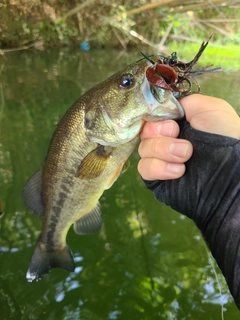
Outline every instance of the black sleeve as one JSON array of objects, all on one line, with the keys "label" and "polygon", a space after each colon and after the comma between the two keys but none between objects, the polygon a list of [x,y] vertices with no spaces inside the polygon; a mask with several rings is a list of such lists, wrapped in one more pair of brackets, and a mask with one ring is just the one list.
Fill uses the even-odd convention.
[{"label": "black sleeve", "polygon": [[158,200],[165,203],[170,206],[175,210],[193,219],[203,235],[226,280],[232,295],[238,308],[240,309],[240,163],[240,140],[235,139],[224,136],[202,132],[194,129],[185,121],[180,124],[181,132],[179,137],[188,140],[193,144],[194,150],[192,157],[186,164],[186,173],[179,179],[164,181],[145,181],[146,186],[153,191]]}]

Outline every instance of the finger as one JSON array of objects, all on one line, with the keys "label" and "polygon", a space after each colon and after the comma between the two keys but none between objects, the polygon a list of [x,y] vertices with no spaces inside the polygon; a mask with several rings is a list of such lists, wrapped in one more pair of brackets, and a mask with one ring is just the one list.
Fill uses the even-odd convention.
[{"label": "finger", "polygon": [[190,159],[193,151],[193,147],[191,143],[187,140],[171,138],[172,137],[158,137],[160,138],[143,139],[140,144],[138,151],[141,158],[157,158],[169,162],[183,163]]},{"label": "finger", "polygon": [[146,122],[144,125],[142,130],[140,134],[140,138],[143,139],[154,137],[162,136],[177,137],[179,134],[179,127],[177,123],[175,121],[171,120],[161,120],[163,121],[153,122]]},{"label": "finger", "polygon": [[170,163],[159,159],[153,158],[145,158],[140,160],[138,164],[138,170],[143,179],[148,180],[167,180],[180,178],[184,173],[185,171],[185,165],[182,163]]},{"label": "finger", "polygon": [[237,114],[235,110],[225,101],[221,99],[213,97],[196,94],[181,98],[180,102],[184,109],[186,114],[187,121],[190,122],[191,126],[196,129],[207,132],[224,135],[239,139],[240,137],[240,119]]}]

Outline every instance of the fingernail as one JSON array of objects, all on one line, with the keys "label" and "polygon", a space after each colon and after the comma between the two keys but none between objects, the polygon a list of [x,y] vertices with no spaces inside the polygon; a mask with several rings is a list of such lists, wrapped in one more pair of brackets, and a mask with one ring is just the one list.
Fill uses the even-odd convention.
[{"label": "fingernail", "polygon": [[165,121],[161,122],[161,120],[158,125],[156,130],[159,135],[168,136],[172,136],[173,131],[174,129],[174,125],[172,121]]},{"label": "fingernail", "polygon": [[167,166],[167,170],[172,173],[179,173],[184,172],[185,168],[184,164],[170,163],[168,163]]},{"label": "fingernail", "polygon": [[189,144],[185,142],[179,142],[181,141],[170,144],[169,149],[170,152],[174,155],[180,157],[185,157],[189,149]]}]

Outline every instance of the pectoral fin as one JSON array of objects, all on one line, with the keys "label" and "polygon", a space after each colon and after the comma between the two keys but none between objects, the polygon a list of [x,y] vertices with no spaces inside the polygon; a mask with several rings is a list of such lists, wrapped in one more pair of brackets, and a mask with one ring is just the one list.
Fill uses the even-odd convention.
[{"label": "pectoral fin", "polygon": [[127,159],[124,164],[122,168],[121,174],[122,173],[123,173],[127,171],[130,165],[130,161],[131,160]]},{"label": "pectoral fin", "polygon": [[91,234],[97,232],[101,229],[102,225],[102,221],[101,216],[100,206],[99,201],[96,206],[87,214],[74,223],[74,231],[78,234],[82,234],[80,235],[87,234]]},{"label": "pectoral fin", "polygon": [[23,190],[23,199],[24,203],[28,210],[38,216],[41,216],[44,212],[44,208],[41,197],[41,190],[42,184],[41,180],[42,176],[42,169],[40,169],[28,180]]},{"label": "pectoral fin", "polygon": [[78,169],[77,176],[82,179],[84,180],[93,179],[99,177],[104,170],[114,148],[100,145],[97,148],[92,151],[82,160],[80,165]]}]

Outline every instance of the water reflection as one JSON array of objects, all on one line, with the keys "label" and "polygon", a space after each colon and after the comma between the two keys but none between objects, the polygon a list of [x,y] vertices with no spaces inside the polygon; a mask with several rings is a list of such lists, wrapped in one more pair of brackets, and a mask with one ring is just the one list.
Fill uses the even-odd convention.
[{"label": "water reflection", "polygon": [[[239,314],[230,296],[224,280],[216,266],[209,257],[201,236],[191,221],[157,202],[151,193],[145,189],[136,171],[138,156],[135,152],[131,158],[131,167],[101,199],[104,225],[102,230],[96,235],[78,236],[70,229],[67,241],[73,252],[76,268],[73,274],[64,270],[54,269],[42,281],[29,284],[25,279],[25,275],[35,242],[41,228],[41,219],[27,212],[22,203],[21,194],[24,183],[39,167],[45,156],[54,127],[67,108],[89,87],[111,75],[125,63],[135,60],[139,53],[123,54],[119,60],[116,52],[102,52],[61,51],[57,49],[43,52],[34,51],[14,52],[4,57],[4,67],[1,73],[0,96],[0,199],[5,214],[0,220],[0,293],[1,319],[119,319],[150,319],[220,319],[221,307],[224,303],[226,318],[233,319]],[[238,73],[209,75],[201,79],[201,89],[208,94],[221,96],[240,109],[237,81]],[[224,83],[220,91],[218,83]]]},{"label": "water reflection", "polygon": [[0,251],[3,252],[11,252],[12,253],[17,252],[22,249],[16,248],[12,248],[4,247],[0,247]]}]

